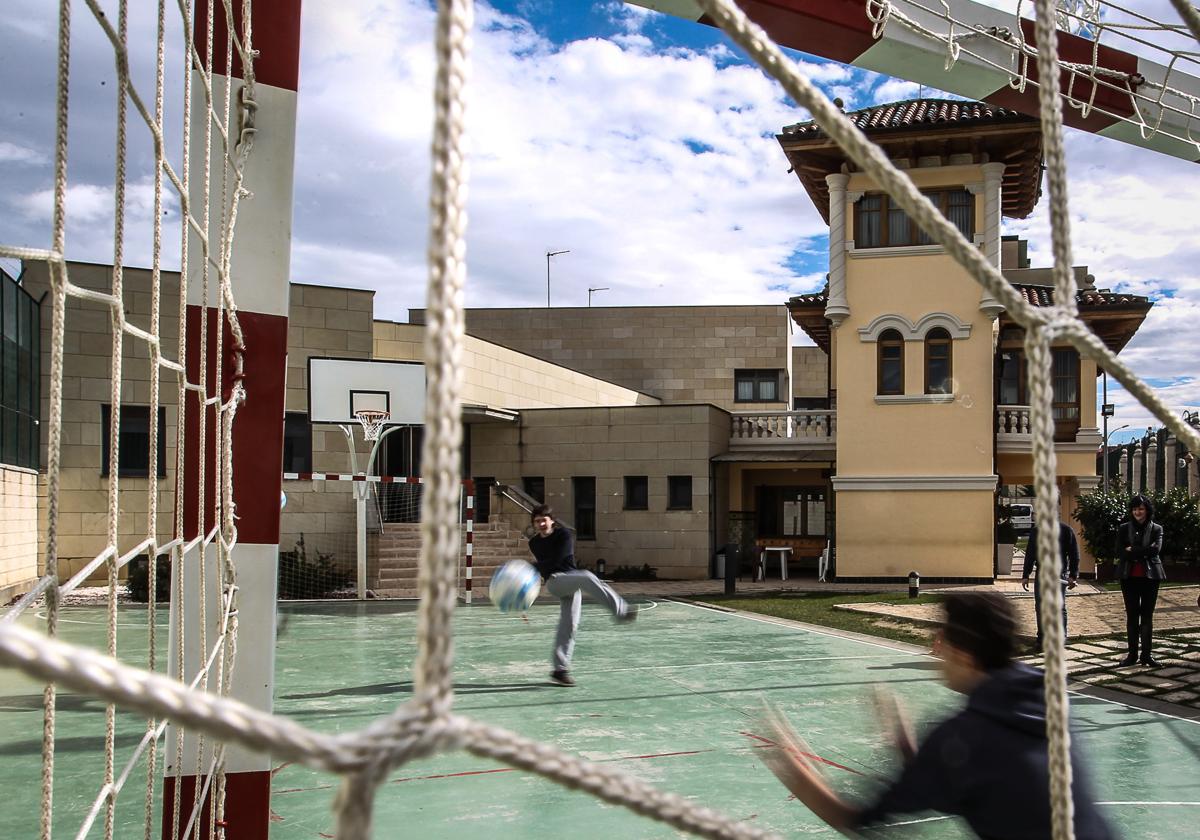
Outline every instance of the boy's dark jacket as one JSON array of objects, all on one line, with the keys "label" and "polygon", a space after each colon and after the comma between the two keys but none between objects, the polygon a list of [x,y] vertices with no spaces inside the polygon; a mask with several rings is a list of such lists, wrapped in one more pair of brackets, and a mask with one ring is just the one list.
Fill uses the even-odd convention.
[{"label": "boy's dark jacket", "polygon": [[[1034,840],[1051,837],[1049,779],[1042,672],[1020,663],[994,671],[969,694],[966,708],[937,726],[921,745],[900,776],[880,797],[859,815],[859,826],[877,825],[890,816],[930,810],[962,816],[977,835],[986,840]],[[1072,752],[1075,834],[1076,840],[1112,840],[1115,836],[1095,807],[1090,784],[1075,745]]]}]

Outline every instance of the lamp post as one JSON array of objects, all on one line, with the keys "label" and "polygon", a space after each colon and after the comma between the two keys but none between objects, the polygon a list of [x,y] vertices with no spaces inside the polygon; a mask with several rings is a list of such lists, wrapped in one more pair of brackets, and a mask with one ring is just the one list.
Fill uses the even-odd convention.
[{"label": "lamp post", "polygon": [[592,304],[592,295],[594,292],[603,291],[609,290],[609,287],[589,287],[587,291],[588,291],[588,307],[590,308]]},{"label": "lamp post", "polygon": [[[1109,462],[1108,443],[1110,435],[1122,430],[1130,427],[1129,423],[1114,429],[1110,432],[1106,432],[1104,436],[1104,443],[1102,456],[1103,466],[1103,471],[1102,488],[1104,493],[1107,493],[1109,482]],[[1107,417],[1105,421],[1107,426]]]},{"label": "lamp post", "polygon": [[550,308],[551,303],[550,290],[550,269],[551,257],[571,252],[569,249],[555,251],[551,250],[546,250],[546,266],[547,288],[547,308]]}]

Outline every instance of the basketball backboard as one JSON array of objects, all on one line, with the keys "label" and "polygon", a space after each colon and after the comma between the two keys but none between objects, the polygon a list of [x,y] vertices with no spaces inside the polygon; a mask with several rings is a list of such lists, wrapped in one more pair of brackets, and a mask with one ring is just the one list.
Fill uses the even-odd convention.
[{"label": "basketball backboard", "polygon": [[319,357],[310,357],[308,361],[309,423],[352,424],[357,422],[354,412],[366,410],[389,412],[388,425],[420,424],[424,422],[425,388],[425,368],[423,363],[388,360],[373,360]]}]

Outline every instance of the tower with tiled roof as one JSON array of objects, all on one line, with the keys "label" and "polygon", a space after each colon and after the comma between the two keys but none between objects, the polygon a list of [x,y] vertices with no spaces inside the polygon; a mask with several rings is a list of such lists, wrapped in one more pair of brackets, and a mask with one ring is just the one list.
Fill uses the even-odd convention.
[{"label": "tower with tiled roof", "polygon": [[[785,127],[777,137],[794,172],[830,228],[828,286],[823,292],[795,297],[788,303],[794,319],[830,356],[830,397],[837,416],[836,469],[833,479],[838,579],[901,578],[913,569],[933,578],[992,580],[997,563],[994,535],[999,488],[1031,483],[1031,447],[1023,388],[1010,381],[1024,371],[1018,337],[999,303],[989,296],[811,121]],[[1005,265],[1001,217],[1028,217],[1039,198],[1042,163],[1038,120],[988,103],[921,98],[867,108],[847,115],[985,255],[1023,287],[1028,300],[1046,295],[1039,273],[1013,259]],[[1057,361],[1060,471],[1066,516],[1071,500],[1095,476],[1095,365],[1066,347]],[[1111,340],[1123,345],[1144,316],[1149,303],[1129,300],[1120,316],[1109,302],[1114,296],[1092,290],[1081,291],[1081,307],[1113,314]]]}]

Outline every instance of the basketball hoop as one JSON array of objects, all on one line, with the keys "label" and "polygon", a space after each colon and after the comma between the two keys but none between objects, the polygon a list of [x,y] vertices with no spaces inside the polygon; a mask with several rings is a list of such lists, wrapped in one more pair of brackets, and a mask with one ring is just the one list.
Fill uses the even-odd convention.
[{"label": "basketball hoop", "polygon": [[390,418],[390,413],[386,411],[374,410],[360,410],[353,413],[362,426],[365,440],[370,441],[378,440],[383,424]]}]

